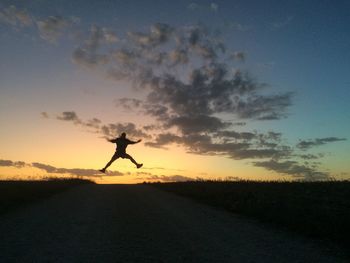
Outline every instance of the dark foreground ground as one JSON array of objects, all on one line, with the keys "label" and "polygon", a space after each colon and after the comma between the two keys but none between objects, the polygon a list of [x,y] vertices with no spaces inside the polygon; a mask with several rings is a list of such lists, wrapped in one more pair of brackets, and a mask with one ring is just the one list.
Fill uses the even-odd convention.
[{"label": "dark foreground ground", "polygon": [[36,202],[49,197],[55,194],[66,190],[79,185],[86,184],[91,184],[93,181],[71,178],[66,179],[52,179],[44,181],[0,181],[0,215],[9,211],[17,209],[29,204]]},{"label": "dark foreground ground", "polygon": [[0,252],[1,262],[240,262],[348,262],[342,256],[342,251],[325,243],[321,243],[261,224],[255,221],[246,219],[225,211],[216,209],[158,189],[147,185],[83,185],[55,195],[41,201],[1,215],[0,220]]},{"label": "dark foreground ground", "polygon": [[197,182],[163,183],[156,183],[152,185],[160,189],[175,193],[232,212],[248,216],[289,230],[295,232],[317,239],[331,240],[342,246],[350,252],[350,181],[303,182],[265,182],[243,181],[232,182],[208,181],[195,181]]}]

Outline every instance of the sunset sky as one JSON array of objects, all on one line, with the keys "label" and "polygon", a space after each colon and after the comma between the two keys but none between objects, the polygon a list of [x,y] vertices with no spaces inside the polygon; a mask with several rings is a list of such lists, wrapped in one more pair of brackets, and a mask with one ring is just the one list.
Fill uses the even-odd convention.
[{"label": "sunset sky", "polygon": [[[175,181],[200,178],[207,179],[255,179],[259,180],[320,179],[350,179],[350,78],[350,3],[346,1],[259,1],[162,1],[52,0],[12,1],[0,0],[0,120],[0,179],[22,178],[27,179],[63,176],[86,176],[100,183],[134,183],[146,181]],[[105,139],[119,136],[123,131],[132,140],[142,139],[141,143],[129,146],[127,152],[145,166],[137,170],[129,160],[117,160],[104,177],[98,170],[109,161],[116,147]]]}]

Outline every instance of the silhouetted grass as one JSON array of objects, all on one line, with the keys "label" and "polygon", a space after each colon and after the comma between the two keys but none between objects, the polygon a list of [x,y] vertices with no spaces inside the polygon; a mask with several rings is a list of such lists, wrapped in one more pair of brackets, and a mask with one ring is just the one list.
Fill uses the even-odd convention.
[{"label": "silhouetted grass", "polygon": [[9,211],[28,204],[48,197],[52,195],[70,188],[79,185],[93,182],[88,180],[71,178],[65,178],[63,179],[50,179],[42,181],[0,181],[0,214],[2,214]]},{"label": "silhouetted grass", "polygon": [[350,248],[350,181],[305,182],[267,182],[245,181],[230,182],[214,181],[198,181],[194,182],[162,183],[151,184],[158,188],[188,197],[192,198],[198,201],[236,213],[241,214],[267,222],[285,227],[290,230],[297,232],[319,239],[329,239]]}]

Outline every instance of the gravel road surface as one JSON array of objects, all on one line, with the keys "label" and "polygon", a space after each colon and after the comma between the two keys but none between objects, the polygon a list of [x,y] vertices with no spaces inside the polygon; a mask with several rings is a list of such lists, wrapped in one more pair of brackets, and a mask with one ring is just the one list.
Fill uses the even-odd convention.
[{"label": "gravel road surface", "polygon": [[277,230],[248,219],[200,204],[188,199],[164,192],[147,185],[83,185],[56,195],[50,198],[4,215],[0,217],[0,262],[167,262],[235,262],[240,263],[251,262],[282,262],[347,262],[334,256],[334,250],[326,246],[281,230]]}]

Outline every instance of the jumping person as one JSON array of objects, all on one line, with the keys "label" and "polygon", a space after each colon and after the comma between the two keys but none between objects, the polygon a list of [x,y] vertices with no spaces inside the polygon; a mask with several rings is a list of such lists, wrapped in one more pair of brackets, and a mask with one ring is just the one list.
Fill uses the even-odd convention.
[{"label": "jumping person", "polygon": [[116,160],[119,158],[123,158],[123,159],[127,158],[128,159],[135,164],[137,168],[139,168],[143,166],[143,164],[138,164],[130,155],[126,153],[126,149],[129,144],[135,144],[141,142],[141,139],[137,141],[132,141],[126,138],[126,133],[123,132],[120,137],[116,138],[117,139],[107,140],[112,143],[116,143],[116,151],[109,162],[106,165],[103,169],[99,170],[100,172],[105,173],[106,169]]}]

